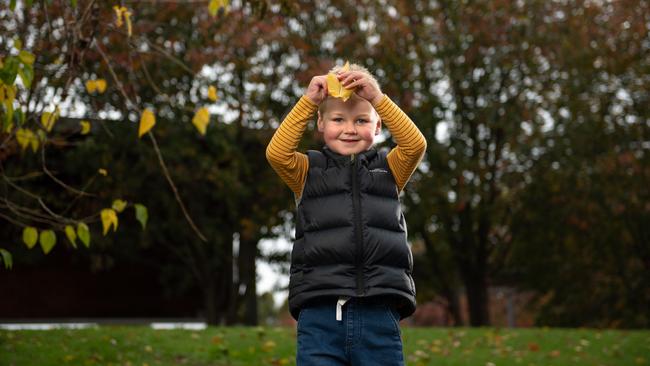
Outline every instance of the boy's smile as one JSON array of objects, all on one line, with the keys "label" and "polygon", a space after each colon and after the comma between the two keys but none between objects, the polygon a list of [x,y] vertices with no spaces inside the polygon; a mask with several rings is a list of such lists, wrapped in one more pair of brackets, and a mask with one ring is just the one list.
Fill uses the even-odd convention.
[{"label": "boy's smile", "polygon": [[318,125],[319,131],[323,133],[325,143],[330,149],[339,154],[344,155],[356,154],[367,150],[373,145],[375,136],[380,133],[381,123],[379,117],[373,107],[368,101],[353,94],[352,97],[345,102],[338,98],[329,98],[325,101],[326,105],[322,107],[323,113],[319,112]]}]

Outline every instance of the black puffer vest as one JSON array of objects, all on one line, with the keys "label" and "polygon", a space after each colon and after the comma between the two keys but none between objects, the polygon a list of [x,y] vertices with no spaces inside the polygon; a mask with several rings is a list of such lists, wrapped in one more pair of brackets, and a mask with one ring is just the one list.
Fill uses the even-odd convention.
[{"label": "black puffer vest", "polygon": [[382,296],[395,305],[403,318],[410,316],[416,310],[415,287],[411,274],[413,265],[412,253],[407,242],[407,228],[398,197],[398,189],[388,166],[385,153],[372,149],[354,156],[342,156],[325,147],[322,152],[308,151],[309,169],[302,196],[297,206],[296,237],[291,255],[289,294],[289,306],[291,315],[297,320],[301,308],[316,298],[345,296],[356,297],[367,297]]}]

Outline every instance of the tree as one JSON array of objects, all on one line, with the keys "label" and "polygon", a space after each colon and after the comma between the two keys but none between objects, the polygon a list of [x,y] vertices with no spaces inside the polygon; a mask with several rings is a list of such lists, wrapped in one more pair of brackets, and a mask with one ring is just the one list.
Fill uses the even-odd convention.
[{"label": "tree", "polygon": [[[150,4],[136,4],[131,8],[103,4],[94,1],[70,2],[59,1],[34,4],[24,2],[9,10],[3,9],[2,15],[17,21],[16,36],[35,40],[29,47],[39,50],[33,88],[21,94],[24,120],[17,120],[17,127],[39,126],[40,110],[50,103],[73,106],[84,105],[83,120],[94,125],[95,132],[101,127],[111,136],[111,121],[140,122],[139,135],[148,137],[155,154],[148,162],[157,162],[171,189],[185,220],[197,238],[158,238],[184,260],[203,288],[207,320],[212,324],[222,321],[234,322],[240,301],[239,286],[246,284],[245,295],[249,309],[247,322],[256,323],[255,296],[255,263],[257,240],[268,235],[276,235],[269,228],[278,224],[277,212],[285,205],[278,206],[276,196],[260,195],[260,189],[277,189],[278,184],[265,184],[258,171],[268,133],[260,129],[259,120],[274,109],[273,103],[265,103],[262,116],[251,99],[268,99],[270,89],[260,97],[256,91],[249,88],[262,72],[248,74],[244,72],[247,58],[233,71],[229,60],[223,63],[205,57],[219,50],[236,60],[247,47],[252,58],[261,44],[252,41],[249,33],[236,33],[225,27],[246,24],[274,28],[257,21],[257,14],[265,12],[264,2],[250,1],[228,10],[218,10],[211,0],[208,14],[203,5],[190,7],[171,2],[161,9]],[[173,126],[168,133],[189,128],[183,122],[192,122],[201,135],[205,135],[210,119],[207,106],[219,96],[211,83],[226,84],[220,93],[223,101],[217,105],[237,116],[235,122],[224,117],[223,135],[186,142],[208,151],[217,150],[216,162],[202,178],[223,188],[220,200],[216,203],[219,221],[210,238],[205,235],[206,228],[198,225],[181,193],[183,188],[174,183],[179,178],[164,160],[170,160],[156,141],[153,132],[165,136],[165,128]],[[71,107],[60,114],[58,126],[69,128],[79,122]],[[240,243],[240,277],[233,278],[233,240],[236,236]],[[10,134],[5,142],[15,141],[15,129],[7,127]],[[5,155],[3,161],[19,158],[14,151]],[[19,160],[18,169],[26,169],[30,160]],[[203,174],[205,160],[199,160],[197,169]],[[203,75],[206,66],[217,72],[208,76]],[[131,124],[131,135],[135,144],[136,128]],[[178,164],[183,167],[191,160],[180,160]],[[62,141],[71,141],[71,136],[61,136]],[[190,153],[185,155],[185,159],[198,157]],[[35,107],[25,101],[36,100]],[[152,131],[157,119],[159,125]],[[175,146],[175,152],[184,148]]]}]

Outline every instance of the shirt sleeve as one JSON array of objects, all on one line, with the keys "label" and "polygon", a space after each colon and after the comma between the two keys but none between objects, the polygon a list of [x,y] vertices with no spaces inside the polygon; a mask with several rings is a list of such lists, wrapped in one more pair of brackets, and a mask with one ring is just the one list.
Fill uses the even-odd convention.
[{"label": "shirt sleeve", "polygon": [[318,106],[305,96],[303,96],[292,109],[279,126],[266,149],[266,157],[272,167],[280,177],[289,187],[297,197],[301,196],[308,170],[308,158],[306,154],[297,152],[297,148],[307,126],[307,122],[317,110]]},{"label": "shirt sleeve", "polygon": [[383,123],[388,129],[397,144],[395,148],[391,150],[387,156],[388,165],[395,178],[399,191],[402,191],[423,157],[427,147],[427,143],[424,136],[414,123],[388,96],[384,95],[384,98],[375,107]]}]

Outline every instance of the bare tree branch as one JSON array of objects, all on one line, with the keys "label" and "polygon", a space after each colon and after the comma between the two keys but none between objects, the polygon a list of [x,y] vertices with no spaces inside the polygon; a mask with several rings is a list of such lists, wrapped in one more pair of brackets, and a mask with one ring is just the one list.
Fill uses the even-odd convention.
[{"label": "bare tree branch", "polygon": [[203,242],[207,242],[207,238],[203,235],[197,227],[188,213],[175,185],[169,173],[161,153],[159,149],[155,138],[151,132],[146,133],[150,138],[152,142],[153,146],[158,158],[160,165],[167,180],[171,187],[177,201],[180,206],[185,217],[188,222],[194,231],[197,235]]}]

